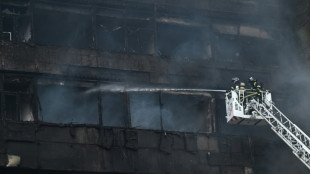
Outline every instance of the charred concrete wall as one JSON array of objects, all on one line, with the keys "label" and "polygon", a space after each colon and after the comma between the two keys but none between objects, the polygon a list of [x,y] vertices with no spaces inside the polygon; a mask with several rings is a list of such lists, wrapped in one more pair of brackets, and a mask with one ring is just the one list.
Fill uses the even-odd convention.
[{"label": "charred concrete wall", "polygon": [[[274,136],[268,128],[231,126],[226,124],[223,95],[215,93],[112,93],[98,92],[88,96],[84,93],[100,84],[121,83],[154,86],[185,87],[227,89],[230,85],[231,76],[238,76],[243,79],[254,76],[275,92],[278,101],[283,100],[283,85],[274,81],[283,65],[283,61],[293,52],[285,42],[294,43],[296,39],[289,26],[294,24],[295,15],[289,7],[290,3],[274,1],[207,1],[203,0],[189,1],[158,1],[122,0],[118,1],[28,0],[13,1],[1,0],[0,27],[1,38],[0,47],[0,111],[1,115],[0,138],[0,171],[4,173],[94,173],[212,173],[216,174],[289,173],[306,173],[304,168],[290,152],[287,147]],[[8,155],[16,155],[22,158],[17,168],[6,168],[8,161]]]},{"label": "charred concrete wall", "polygon": [[[213,134],[199,134],[175,132],[150,131],[144,130],[113,128],[105,128],[82,126],[63,126],[22,123],[9,123],[2,127],[1,153],[20,155],[21,159],[20,167],[41,170],[48,170],[96,172],[140,173],[203,173],[207,172],[216,174],[221,173],[234,173],[238,174],[247,173],[253,173],[256,158],[261,154],[264,147],[268,147],[268,143],[258,139],[252,139],[251,137],[233,136],[221,136]],[[1,161],[2,166],[6,163],[4,156]],[[263,169],[255,173],[264,173]]]}]

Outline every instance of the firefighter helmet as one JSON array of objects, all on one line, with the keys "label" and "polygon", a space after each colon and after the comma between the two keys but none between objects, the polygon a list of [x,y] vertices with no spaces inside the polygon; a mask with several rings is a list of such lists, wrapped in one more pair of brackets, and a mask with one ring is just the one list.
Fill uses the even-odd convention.
[{"label": "firefighter helmet", "polygon": [[256,79],[252,77],[251,77],[247,80],[250,82],[256,82]]},{"label": "firefighter helmet", "polygon": [[232,82],[238,82],[239,80],[239,78],[237,77],[233,77],[232,80]]}]

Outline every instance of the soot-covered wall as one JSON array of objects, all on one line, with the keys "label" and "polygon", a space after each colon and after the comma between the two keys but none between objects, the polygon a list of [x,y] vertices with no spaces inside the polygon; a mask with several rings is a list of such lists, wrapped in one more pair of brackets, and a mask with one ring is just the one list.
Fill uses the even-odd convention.
[{"label": "soot-covered wall", "polygon": [[[1,11],[0,18],[1,44],[0,42],[1,97],[0,156],[1,172],[6,173],[42,172],[47,173],[99,172],[112,173],[233,173],[240,174],[263,173],[307,173],[307,169],[291,154],[289,149],[274,135],[268,127],[243,127],[226,124],[223,95],[214,93],[205,95],[199,94],[147,93],[96,93],[86,94],[88,90],[101,84],[112,83],[136,84],[150,87],[157,86],[227,89],[232,76],[239,76],[244,82],[250,76],[254,76],[272,91],[276,104],[287,113],[294,115],[298,113],[292,120],[297,121],[306,132],[308,119],[304,117],[308,102],[305,98],[309,94],[302,88],[308,85],[308,71],[299,60],[295,19],[295,3],[274,0],[252,1],[239,0],[229,1],[197,0],[193,1],[181,0],[177,2],[167,1],[152,1],[128,0],[106,1],[21,0],[13,2],[5,0],[0,2]],[[19,155],[22,159],[18,169],[5,169],[8,154]],[[292,106],[289,101],[297,104]]]}]

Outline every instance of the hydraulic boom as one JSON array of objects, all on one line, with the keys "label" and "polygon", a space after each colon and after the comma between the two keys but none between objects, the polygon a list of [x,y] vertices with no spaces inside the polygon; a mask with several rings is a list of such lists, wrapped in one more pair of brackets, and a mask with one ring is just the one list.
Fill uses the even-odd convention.
[{"label": "hydraulic boom", "polygon": [[259,103],[257,100],[253,99],[248,103],[260,116],[262,116],[271,127],[274,132],[293,150],[293,154],[295,154],[310,170],[310,138],[297,126],[292,122],[277,108],[271,103],[272,104],[268,103],[269,107],[264,103]]},{"label": "hydraulic boom", "polygon": [[256,125],[270,125],[272,130],[292,149],[294,154],[310,169],[310,138],[297,126],[292,122],[274,105],[272,101],[271,94],[269,91],[261,91],[261,95],[251,95],[252,90],[242,89],[244,90],[234,90],[227,92],[225,97],[226,103],[227,122],[231,124]]}]

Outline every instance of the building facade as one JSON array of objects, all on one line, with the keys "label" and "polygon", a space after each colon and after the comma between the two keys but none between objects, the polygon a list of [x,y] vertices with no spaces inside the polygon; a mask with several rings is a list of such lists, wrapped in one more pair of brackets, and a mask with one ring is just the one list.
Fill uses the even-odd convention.
[{"label": "building facade", "polygon": [[[269,127],[256,127],[227,125],[225,118],[225,106],[223,93],[211,92],[160,92],[144,91],[136,92],[111,90],[123,86],[132,86],[136,88],[175,88],[230,89],[232,76],[237,76],[245,82],[252,75],[275,93],[275,101],[285,108],[287,96],[281,77],[286,76],[283,72],[288,64],[292,65],[292,56],[300,56],[307,59],[307,41],[300,33],[307,34],[308,1],[293,2],[239,0],[181,0],[177,1],[165,0],[22,0],[15,1],[1,0],[0,29],[1,36],[0,57],[1,62],[0,71],[0,111],[1,115],[0,134],[0,171],[4,173],[184,173],[234,174],[287,173],[307,173],[307,169],[271,131]],[[20,160],[17,167],[7,167],[10,155],[19,156]],[[109,90],[102,90],[102,86],[108,86]]]}]

